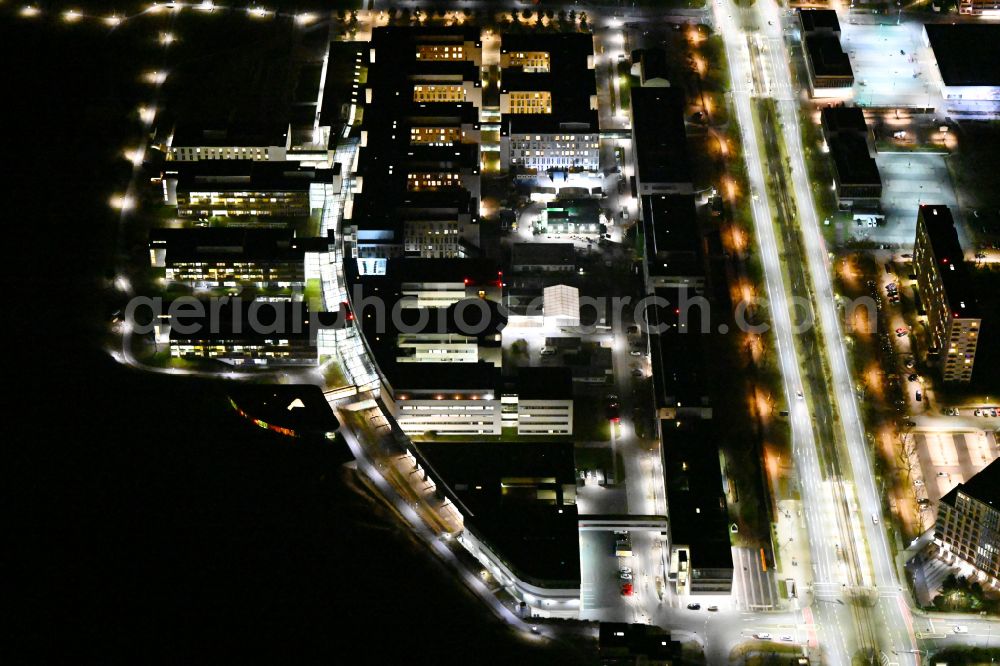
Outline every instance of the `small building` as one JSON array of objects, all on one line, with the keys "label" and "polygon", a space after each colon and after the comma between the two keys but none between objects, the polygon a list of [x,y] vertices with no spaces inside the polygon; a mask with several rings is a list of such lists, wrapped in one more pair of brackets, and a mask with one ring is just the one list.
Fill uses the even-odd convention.
[{"label": "small building", "polygon": [[959,0],[959,13],[970,15],[979,15],[987,17],[995,17],[1000,14],[1000,0]]},{"label": "small building", "polygon": [[934,542],[940,549],[939,556],[946,558],[956,558],[976,576],[982,578],[990,587],[1000,587],[1000,460],[995,460],[984,469],[965,482],[961,483],[940,499],[934,533]]},{"label": "small building", "polygon": [[668,666],[681,663],[681,643],[672,639],[670,635],[655,625],[602,622],[599,627],[598,648],[601,663],[607,666]]},{"label": "small building", "polygon": [[512,250],[512,271],[516,273],[523,272],[572,272],[576,267],[576,255],[573,243],[514,243]]},{"label": "small building", "polygon": [[592,199],[557,199],[551,203],[543,210],[538,224],[541,231],[548,235],[595,236],[600,233],[600,210],[598,202]]},{"label": "small building", "polygon": [[575,327],[580,325],[580,301],[578,289],[567,285],[554,285],[543,288],[543,315],[545,323],[559,327]]},{"label": "small building", "polygon": [[950,209],[941,205],[921,205],[918,212],[913,262],[920,297],[927,313],[930,335],[930,348],[937,357],[944,382],[970,383],[973,373],[976,353],[982,334],[982,318],[968,274],[968,270]]}]

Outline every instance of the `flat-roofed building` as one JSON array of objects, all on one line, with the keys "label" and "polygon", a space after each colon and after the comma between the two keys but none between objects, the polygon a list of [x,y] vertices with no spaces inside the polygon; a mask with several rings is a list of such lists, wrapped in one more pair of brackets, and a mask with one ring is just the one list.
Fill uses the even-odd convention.
[{"label": "flat-roofed building", "polygon": [[639,195],[656,194],[692,194],[693,188],[688,152],[684,117],[685,99],[682,89],[671,87],[632,87],[631,92],[631,106],[636,185]]},{"label": "flat-roofed building", "polygon": [[[572,434],[572,389],[567,369],[565,384],[550,377],[524,382],[516,381],[517,373],[504,377],[501,334],[507,319],[498,306],[502,296],[502,272],[489,262],[467,259],[426,259],[400,258],[391,260],[386,275],[361,275],[351,271],[348,263],[349,281],[354,284],[353,311],[381,380],[383,399],[403,432],[413,435],[501,435],[504,427],[516,428],[520,435]],[[551,395],[539,395],[543,389],[534,385],[543,380]]]},{"label": "flat-roofed building", "polygon": [[971,568],[971,573],[984,579],[987,584],[995,588],[1000,585],[1000,460],[995,460],[969,480],[959,484],[940,499],[934,533],[934,540],[940,549],[939,556],[956,558],[967,567]]},{"label": "flat-roofed building", "polygon": [[839,95],[854,85],[854,76],[849,57],[843,50],[838,35],[826,33],[819,33],[804,36],[805,60],[809,77],[810,91],[813,97],[826,97]]},{"label": "flat-roofed building", "polygon": [[354,170],[352,205],[345,209],[344,229],[350,255],[365,271],[384,272],[389,257],[457,258],[478,256],[480,193],[479,110],[482,102],[480,73],[481,49],[476,29],[431,26],[425,27],[387,27],[374,29],[368,58],[363,119],[360,134],[360,151]]},{"label": "flat-roofed building", "polygon": [[330,318],[322,313],[310,313],[307,305],[302,301],[279,302],[244,301],[238,304],[225,303],[218,307],[204,301],[198,313],[188,306],[167,325],[164,335],[169,341],[170,355],[176,358],[202,358],[245,367],[300,366],[315,365],[318,361],[317,332],[319,323]]},{"label": "flat-roofed building", "polygon": [[576,476],[573,443],[542,441],[528,443],[455,441],[413,443],[411,450],[422,471],[461,516],[463,530],[457,539],[513,598],[523,602],[524,616],[573,619],[579,617],[581,580],[579,520],[576,502]]},{"label": "flat-roofed building", "polygon": [[918,212],[913,262],[921,301],[927,313],[930,335],[930,348],[936,353],[944,381],[966,383],[971,381],[977,348],[981,337],[982,318],[967,272],[967,268],[950,209],[946,206],[921,205]]},{"label": "flat-roofed building", "polygon": [[961,14],[976,15],[980,15],[992,17],[1000,15],[1000,0],[959,0],[959,11]]},{"label": "flat-roofed building", "polygon": [[212,160],[187,163],[169,163],[162,176],[165,204],[177,207],[177,216],[185,218],[236,217],[285,217],[308,216],[313,210],[322,209],[327,199],[341,191],[341,166],[338,162],[330,168],[318,168],[295,163],[260,161],[242,159],[221,161]]},{"label": "flat-roofed building", "polygon": [[573,272],[576,267],[576,254],[573,243],[530,243],[513,243],[511,267],[513,272]]},{"label": "flat-roofed building", "polygon": [[1000,110],[1000,25],[987,23],[925,24],[923,33],[925,45],[932,49],[942,96],[948,109],[980,113],[996,116]]},{"label": "flat-roofed building", "polygon": [[668,287],[686,287],[694,293],[702,291],[705,285],[705,275],[703,243],[698,226],[694,195],[659,194],[642,196],[642,219],[645,241],[646,259],[645,265],[647,288],[651,290]]},{"label": "flat-roofed building", "polygon": [[276,229],[215,228],[191,229],[159,229],[150,231],[149,244],[151,264],[154,268],[164,268],[166,282],[186,284],[194,288],[212,288],[242,285],[264,288],[287,288],[304,287],[307,278],[306,253],[327,251],[330,243],[326,238],[297,239],[292,230]]},{"label": "flat-roofed building", "polygon": [[855,208],[859,209],[876,210],[880,209],[883,187],[877,164],[874,158],[875,146],[873,137],[867,126],[862,110],[857,107],[836,106],[824,108],[821,112],[821,126],[832,158],[834,175],[834,185],[839,206],[843,209]]},{"label": "flat-roofed building", "polygon": [[166,160],[173,161],[234,160],[272,161],[285,161],[291,146],[290,125],[277,123],[271,126],[255,127],[245,127],[235,126],[217,129],[207,129],[191,124],[179,124],[175,129],[166,152]]},{"label": "flat-roofed building", "polygon": [[547,34],[543,33],[507,34],[501,35],[500,152],[502,168],[520,168],[540,174],[552,170],[577,171],[596,171],[599,166],[599,132],[592,35],[581,33]]},{"label": "flat-roofed building", "polygon": [[598,201],[591,199],[556,199],[550,203],[543,209],[538,222],[539,229],[546,234],[560,236],[596,236],[600,234],[600,209]]},{"label": "flat-roofed building", "polygon": [[702,595],[731,594],[734,571],[728,516],[718,442],[711,419],[666,420],[660,423],[670,529],[671,565],[668,575],[675,583],[678,594]]},{"label": "flat-roofed building", "polygon": [[839,21],[836,11],[831,9],[803,9],[798,9],[798,16],[801,30],[803,35],[822,34],[830,34],[839,37],[841,33]]}]

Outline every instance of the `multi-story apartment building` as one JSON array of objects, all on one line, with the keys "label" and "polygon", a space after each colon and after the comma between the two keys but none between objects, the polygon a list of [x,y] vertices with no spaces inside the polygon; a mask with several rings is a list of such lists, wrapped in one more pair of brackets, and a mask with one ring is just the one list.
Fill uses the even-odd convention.
[{"label": "multi-story apartment building", "polygon": [[921,205],[918,212],[913,262],[920,296],[927,314],[931,352],[936,353],[944,382],[969,382],[972,377],[976,352],[980,337],[982,320],[968,276],[964,256],[950,210],[946,205]]},{"label": "multi-story apartment building", "polygon": [[165,278],[168,283],[181,283],[200,289],[242,285],[260,288],[302,288],[307,278],[305,257],[307,252],[322,252],[327,250],[330,242],[325,238],[296,239],[292,230],[278,229],[216,228],[197,228],[193,229],[159,229],[151,231],[149,243],[151,266],[165,269]]},{"label": "multi-story apartment building", "polygon": [[214,160],[185,163],[170,163],[162,176],[165,204],[177,207],[178,216],[186,218],[235,217],[284,217],[307,216],[314,210],[322,208],[329,197],[341,191],[341,165],[337,162],[330,168],[317,168],[294,163],[257,161],[250,159],[220,161]]},{"label": "multi-story apartment building", "polygon": [[991,464],[967,481],[959,484],[940,499],[934,533],[934,539],[943,557],[954,556],[963,562],[993,587],[1000,585],[1000,460],[994,460]]},{"label": "multi-story apartment building", "polygon": [[383,272],[388,259],[395,257],[458,258],[478,255],[480,191],[479,112],[482,102],[480,71],[481,47],[476,29],[437,27],[376,28],[370,46],[363,121],[360,134],[360,153],[355,167],[353,204],[345,210],[345,232],[352,258],[358,260],[363,272]]},{"label": "multi-story apartment building", "polygon": [[540,173],[552,170],[577,171],[596,171],[599,165],[599,133],[592,35],[588,34],[504,34],[501,39],[500,150],[502,168],[517,167]]}]

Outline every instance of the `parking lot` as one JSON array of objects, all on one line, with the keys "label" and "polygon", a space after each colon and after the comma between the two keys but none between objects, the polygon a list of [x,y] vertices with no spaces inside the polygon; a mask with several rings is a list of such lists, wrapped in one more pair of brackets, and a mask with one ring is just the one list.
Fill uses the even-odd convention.
[{"label": "parking lot", "polygon": [[885,222],[874,228],[855,224],[850,225],[851,234],[854,238],[883,244],[912,246],[915,238],[917,209],[922,204],[939,204],[951,207],[955,215],[959,216],[956,197],[945,162],[945,154],[910,152],[887,153],[879,152],[876,159],[883,185],[882,208],[885,215]]},{"label": "parking lot", "polygon": [[[638,596],[644,592],[638,588],[632,596],[626,597],[622,595],[619,569],[623,566],[632,567],[632,561],[637,558],[619,558],[614,555],[615,547],[615,535],[610,531],[580,530],[581,579],[581,615],[583,619],[593,617],[605,621],[635,622],[638,616]],[[638,543],[633,542],[633,549],[641,548]]]},{"label": "parking lot", "polygon": [[942,101],[935,82],[937,75],[932,52],[922,44],[922,24],[913,22],[896,25],[876,25],[845,22],[841,24],[842,34],[841,45],[849,55],[855,76],[854,97],[856,104],[864,106],[938,107]]},{"label": "parking lot", "polygon": [[913,434],[920,463],[921,479],[916,479],[918,498],[926,498],[929,502],[927,510],[932,512],[937,501],[957,485],[964,482],[981,470],[1000,455],[994,433],[983,430],[973,430],[962,432],[934,431],[918,431]]}]

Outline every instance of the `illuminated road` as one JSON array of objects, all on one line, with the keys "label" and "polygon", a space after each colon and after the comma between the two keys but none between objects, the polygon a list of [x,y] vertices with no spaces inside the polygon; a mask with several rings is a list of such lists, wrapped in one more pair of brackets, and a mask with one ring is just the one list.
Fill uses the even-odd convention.
[{"label": "illuminated road", "polygon": [[815,635],[810,637],[811,646],[821,643],[827,664],[849,664],[855,645],[850,615],[844,603],[836,596],[845,580],[837,558],[838,528],[828,509],[832,501],[829,488],[823,481],[816,439],[806,402],[799,397],[805,390],[794,341],[789,292],[784,275],[773,220],[772,204],[768,197],[761,149],[753,122],[751,97],[755,84],[766,87],[767,83],[753,79],[747,40],[736,22],[736,9],[729,1],[718,0],[714,6],[717,26],[724,38],[732,81],[733,101],[740,127],[747,164],[749,184],[754,195],[750,202],[761,254],[776,346],[784,383],[785,399],[789,407],[793,454],[799,475],[813,569],[813,580],[819,583],[816,591],[821,597],[811,610],[816,622]]},{"label": "illuminated road", "polygon": [[[797,205],[779,201],[797,219],[811,293],[826,362],[823,380],[811,382],[834,394],[832,404],[813,405],[835,409],[833,423],[838,440],[842,437],[847,455],[838,455],[834,442],[824,442],[832,459],[824,460],[828,479],[818,463],[816,442],[804,401],[789,390],[804,391],[798,364],[808,368],[815,358],[795,359],[789,326],[783,317],[787,310],[770,211],[758,204],[753,208],[771,300],[773,321],[791,412],[795,458],[802,485],[814,563],[814,609],[820,627],[818,636],[828,663],[848,663],[855,649],[876,648],[889,663],[914,663],[912,623],[881,519],[881,504],[869,458],[865,434],[856,402],[831,283],[826,248],[820,232],[802,150],[796,91],[791,86],[790,68],[782,31],[782,17],[774,3],[764,0],[755,4],[752,17],[760,28],[747,38],[740,35],[729,2],[715,5],[727,43],[734,82],[754,81],[756,90],[776,101],[777,117],[766,132],[778,127],[790,162],[791,190]],[[744,134],[751,186],[755,192],[765,192],[760,151],[749,120],[750,97],[737,90],[734,96]],[[850,595],[866,590],[873,604],[869,610],[851,602]],[[824,535],[838,534],[833,558]],[[747,74],[752,68],[751,47],[759,58],[756,77]],[[808,397],[822,403],[828,393],[815,393]],[[849,638],[843,630],[848,622],[856,633]],[[850,566],[841,566],[837,559],[842,554]],[[837,609],[852,606],[850,615]],[[817,427],[826,426],[821,415]]]}]

